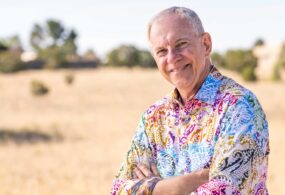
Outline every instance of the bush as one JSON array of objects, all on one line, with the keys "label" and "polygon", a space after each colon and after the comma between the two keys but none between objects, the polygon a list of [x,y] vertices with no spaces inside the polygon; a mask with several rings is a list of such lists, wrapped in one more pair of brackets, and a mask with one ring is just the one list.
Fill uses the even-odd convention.
[{"label": "bush", "polygon": [[237,72],[241,74],[244,80],[249,81],[256,81],[257,79],[256,75],[255,74],[255,69],[257,65],[257,61],[256,57],[254,57],[251,50],[244,50],[238,49],[240,50],[229,50],[226,52],[225,59],[225,68],[236,71]]},{"label": "bush", "polygon": [[140,52],[139,50],[139,60],[138,65],[142,66],[140,67],[145,67],[152,68],[156,67],[156,63],[150,52],[149,52],[145,50],[141,50]]},{"label": "bush", "polygon": [[4,52],[0,52],[0,72],[9,73],[18,71],[24,69],[24,65],[20,58],[20,54],[14,52],[8,51],[2,51]]},{"label": "bush", "polygon": [[44,68],[51,69],[63,68],[66,67],[68,62],[67,61],[65,52],[60,47],[54,46],[55,47],[51,47],[44,50],[40,51],[40,57],[45,63]]},{"label": "bush", "polygon": [[33,27],[30,37],[30,42],[32,47],[34,48],[38,55],[40,60],[44,61],[45,65],[44,68],[54,69],[59,68],[64,68],[68,67],[70,61],[76,54],[77,47],[75,42],[77,37],[75,30],[66,28],[61,22],[56,20],[51,19],[46,21],[43,25],[35,24]]},{"label": "bush", "polygon": [[137,48],[133,46],[129,45],[122,45],[119,47],[114,49],[110,52],[107,55],[107,64],[111,66],[123,66],[132,67],[139,64],[139,53]]},{"label": "bush", "polygon": [[49,88],[41,81],[36,80],[32,80],[30,85],[31,93],[36,96],[41,96],[45,95],[49,92]]},{"label": "bush", "polygon": [[282,65],[280,62],[278,63],[274,66],[274,67],[272,75],[272,79],[273,81],[277,81],[281,80],[280,69]]},{"label": "bush", "polygon": [[1,41],[0,42],[0,52],[5,51],[7,51],[9,49],[7,45]]},{"label": "bush", "polygon": [[242,78],[246,81],[256,81],[257,79],[257,78],[254,71],[255,68],[252,66],[247,66],[243,67],[241,74],[242,74]]},{"label": "bush", "polygon": [[265,44],[265,41],[263,39],[259,38],[255,41],[254,46],[254,47],[259,46],[261,46]]},{"label": "bush", "polygon": [[213,64],[218,67],[224,67],[226,66],[224,57],[222,56],[224,55],[222,55],[217,52],[213,52],[211,55],[211,60],[212,64]]},{"label": "bush", "polygon": [[67,73],[69,74],[66,74],[64,78],[65,82],[67,85],[71,85],[74,81],[74,75],[71,73]]},{"label": "bush", "polygon": [[251,66],[256,67],[257,61],[257,60],[253,55],[251,50],[244,50],[238,49],[240,50],[228,50],[226,53],[225,58],[226,68],[231,69],[229,70],[234,70],[241,73],[244,67],[249,66]]}]

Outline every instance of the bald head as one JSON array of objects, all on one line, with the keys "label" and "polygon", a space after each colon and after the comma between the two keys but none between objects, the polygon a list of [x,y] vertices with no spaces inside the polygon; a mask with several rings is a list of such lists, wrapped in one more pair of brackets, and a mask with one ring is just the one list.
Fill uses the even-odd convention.
[{"label": "bald head", "polygon": [[154,23],[159,22],[159,20],[166,16],[168,16],[172,14],[174,14],[182,18],[183,19],[185,19],[192,25],[193,31],[196,35],[200,35],[200,34],[204,33],[204,29],[201,21],[199,17],[193,10],[183,7],[171,7],[169,8],[164,10],[160,12],[155,16],[153,18],[149,23],[147,32],[148,40],[150,40],[150,35],[152,27]]}]

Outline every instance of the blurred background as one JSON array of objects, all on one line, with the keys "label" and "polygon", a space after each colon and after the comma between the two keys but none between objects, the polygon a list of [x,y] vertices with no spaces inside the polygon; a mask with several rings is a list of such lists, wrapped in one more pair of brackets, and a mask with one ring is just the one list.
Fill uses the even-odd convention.
[{"label": "blurred background", "polygon": [[0,195],[101,195],[110,193],[112,181],[126,153],[141,114],[151,104],[173,89],[159,74],[154,61],[149,52],[146,34],[147,23],[158,12],[171,6],[186,6],[196,11],[201,18],[205,28],[212,35],[213,45],[212,61],[224,74],[233,78],[256,94],[266,113],[269,124],[271,153],[269,160],[268,186],[270,194],[285,194],[284,180],[285,138],[285,105],[284,101],[285,91],[285,2],[277,0],[268,1],[260,0],[230,2],[223,0],[219,1],[193,0],[148,0],[137,2],[126,0],[117,1],[113,0],[98,1],[82,0],[52,0],[46,1],[26,0],[20,1],[12,0],[6,1],[0,0],[0,106]]}]

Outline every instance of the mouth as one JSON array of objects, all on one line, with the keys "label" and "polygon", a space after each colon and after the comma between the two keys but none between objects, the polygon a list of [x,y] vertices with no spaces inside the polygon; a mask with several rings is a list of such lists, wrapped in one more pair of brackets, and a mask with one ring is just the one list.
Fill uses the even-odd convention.
[{"label": "mouth", "polygon": [[190,64],[186,64],[177,68],[170,69],[169,73],[170,71],[170,73],[175,72],[173,73],[183,71],[185,69],[190,66],[192,65]]}]

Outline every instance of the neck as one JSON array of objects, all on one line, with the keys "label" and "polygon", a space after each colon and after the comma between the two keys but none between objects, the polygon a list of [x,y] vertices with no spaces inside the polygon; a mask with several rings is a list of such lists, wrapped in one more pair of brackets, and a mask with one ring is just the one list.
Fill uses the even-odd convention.
[{"label": "neck", "polygon": [[200,77],[198,78],[197,79],[196,85],[188,87],[189,88],[183,89],[178,89],[182,103],[183,104],[188,100],[193,98],[199,89],[202,85],[204,81],[214,66],[209,63],[206,64],[208,64],[205,68],[205,69]]}]

